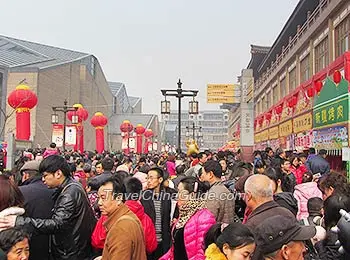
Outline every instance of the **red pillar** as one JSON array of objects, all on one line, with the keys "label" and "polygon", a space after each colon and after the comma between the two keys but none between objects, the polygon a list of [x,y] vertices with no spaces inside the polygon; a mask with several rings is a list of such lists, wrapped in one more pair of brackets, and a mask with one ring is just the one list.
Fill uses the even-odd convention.
[{"label": "red pillar", "polygon": [[96,129],[96,150],[98,153],[102,153],[104,150],[104,128],[102,127],[98,127],[94,128]]},{"label": "red pillar", "polygon": [[28,108],[17,108],[16,111],[16,139],[21,140],[29,140],[30,138],[30,109]]},{"label": "red pillar", "polygon": [[142,153],[142,134],[137,134],[137,153],[140,154]]}]

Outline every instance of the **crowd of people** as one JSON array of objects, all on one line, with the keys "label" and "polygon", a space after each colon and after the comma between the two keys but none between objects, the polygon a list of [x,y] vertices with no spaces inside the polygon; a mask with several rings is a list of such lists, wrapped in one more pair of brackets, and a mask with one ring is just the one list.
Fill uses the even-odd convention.
[{"label": "crowd of people", "polygon": [[350,255],[339,251],[338,234],[331,231],[341,217],[339,210],[350,211],[350,187],[346,178],[342,173],[332,172],[327,161],[327,151],[321,150],[317,153],[311,148],[308,153],[288,154],[282,149],[273,150],[269,147],[263,151],[255,151],[252,162],[241,162],[240,153],[206,151],[191,155],[166,153],[141,155],[106,152],[102,154],[91,152],[61,152],[52,144],[45,151],[38,149],[24,151],[16,162],[16,167],[10,171],[4,170],[0,176],[0,259],[17,260],[39,259],[72,260],[98,259],[165,260],[186,260],[295,259],[349,259]]}]

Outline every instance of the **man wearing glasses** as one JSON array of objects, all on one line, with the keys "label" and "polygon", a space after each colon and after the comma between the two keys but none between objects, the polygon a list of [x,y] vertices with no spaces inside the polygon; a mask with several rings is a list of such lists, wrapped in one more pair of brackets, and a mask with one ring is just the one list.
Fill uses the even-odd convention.
[{"label": "man wearing glasses", "polygon": [[54,196],[54,207],[52,211],[52,217],[47,219],[33,218],[18,216],[10,216],[0,219],[0,229],[16,226],[23,227],[32,233],[46,234],[50,235],[51,253],[52,258],[56,260],[75,260],[88,259],[91,252],[91,236],[95,223],[95,218],[89,203],[85,192],[81,184],[72,179],[69,166],[65,159],[58,155],[51,155],[44,159],[39,166],[39,172],[42,173],[42,180],[46,186],[53,189],[56,188]]}]

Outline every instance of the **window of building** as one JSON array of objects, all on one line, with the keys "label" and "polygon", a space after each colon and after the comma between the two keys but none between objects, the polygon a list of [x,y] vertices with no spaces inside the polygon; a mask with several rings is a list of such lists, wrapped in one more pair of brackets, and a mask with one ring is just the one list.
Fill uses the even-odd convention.
[{"label": "window of building", "polygon": [[287,94],[287,88],[286,81],[286,77],[284,77],[280,82],[280,90],[281,98],[285,97]]},{"label": "window of building", "polygon": [[296,68],[292,69],[289,73],[289,92],[291,92],[295,89],[296,89],[297,80],[296,77]]},{"label": "window of building", "polygon": [[273,93],[272,91],[273,97],[273,105],[276,105],[278,103],[279,99],[278,87],[277,84],[274,88],[273,86]]},{"label": "window of building", "polygon": [[267,103],[266,99],[267,101],[266,94],[262,99],[262,105],[263,107],[262,112],[265,112],[267,109]]},{"label": "window of building", "polygon": [[302,61],[301,59],[300,66],[300,77],[301,83],[305,82],[306,81],[310,78],[311,74],[310,61],[310,55],[308,54]]},{"label": "window of building", "polygon": [[267,92],[266,97],[266,103],[267,109],[269,109],[271,105],[271,97],[270,99],[271,95],[271,92],[269,92],[271,91]]},{"label": "window of building", "polygon": [[344,53],[345,51],[349,50],[349,46],[350,36],[349,38],[350,32],[350,24],[349,26],[350,21],[350,17],[349,16],[341,22],[335,29],[335,51],[336,57],[338,57]]},{"label": "window of building", "polygon": [[321,41],[315,48],[315,71],[316,73],[323,69],[328,65],[329,61],[329,56],[328,37],[327,37]]},{"label": "window of building", "polygon": [[90,60],[91,64],[90,69],[90,73],[94,78],[95,76],[95,71],[96,67],[95,69],[96,63],[95,65],[96,61],[95,59],[92,55],[91,57],[91,62]]},{"label": "window of building", "polygon": [[112,103],[113,107],[113,113],[116,114],[117,112],[117,97],[113,97],[113,105]]}]

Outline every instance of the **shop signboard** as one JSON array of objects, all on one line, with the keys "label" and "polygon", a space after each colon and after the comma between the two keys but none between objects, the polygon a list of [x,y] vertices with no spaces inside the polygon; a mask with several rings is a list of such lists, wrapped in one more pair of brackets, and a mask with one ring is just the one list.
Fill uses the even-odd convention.
[{"label": "shop signboard", "polygon": [[280,138],[276,138],[278,139],[269,140],[268,144],[269,146],[270,147],[274,150],[278,149],[278,147],[279,149],[281,145],[281,141]]},{"label": "shop signboard", "polygon": [[264,142],[256,143],[254,147],[255,150],[265,150],[265,148],[267,148],[269,146],[267,141]]},{"label": "shop signboard", "polygon": [[311,100],[305,93],[305,87],[304,87],[300,89],[297,96],[297,102],[296,106],[294,110],[294,116],[298,115],[311,110],[312,108],[312,104]]},{"label": "shop signboard", "polygon": [[263,141],[267,141],[269,138],[269,134],[268,130],[263,130],[265,131],[261,132],[261,139],[262,143]]},{"label": "shop signboard", "polygon": [[277,113],[275,109],[274,110],[273,108],[270,122],[270,126],[273,126],[278,124],[280,119],[280,117]]},{"label": "shop signboard", "polygon": [[279,127],[277,126],[275,127],[273,127],[269,129],[269,140],[275,139],[279,138]]},{"label": "shop signboard", "polygon": [[283,101],[282,105],[283,103],[282,107],[283,106],[282,112],[280,117],[280,121],[284,121],[291,118],[291,117],[293,113],[293,108],[289,107],[289,100],[287,98]]},{"label": "shop signboard", "polygon": [[312,129],[312,114],[311,112],[300,116],[293,119],[293,131],[294,133],[298,133],[310,130]]},{"label": "shop signboard", "polygon": [[292,134],[293,130],[293,127],[292,120],[289,120],[279,125],[279,136],[282,137],[286,137]]},{"label": "shop signboard", "polygon": [[308,131],[307,131],[296,134],[294,142],[295,146],[295,150],[300,151],[301,151],[311,148],[309,147],[313,147],[313,139],[312,130]]},{"label": "shop signboard", "polygon": [[342,79],[338,85],[331,78],[327,77],[322,88],[321,92],[315,96],[314,100],[313,117],[313,128],[321,128],[328,127],[341,124],[348,122],[349,118],[349,107],[348,84],[348,80]]},{"label": "shop signboard", "polygon": [[255,133],[254,138],[254,142],[255,144],[260,143],[261,139],[261,134],[259,133]]},{"label": "shop signboard", "polygon": [[314,130],[312,134],[313,136],[313,147],[314,147],[318,150],[322,149],[331,150],[340,150],[344,147],[346,147],[349,145],[348,136],[348,128],[345,126],[336,126],[334,127],[316,130]]},{"label": "shop signboard", "polygon": [[240,103],[241,99],[241,94],[240,85],[228,84],[208,84],[207,87],[207,103]]},{"label": "shop signboard", "polygon": [[321,105],[314,109],[314,128],[316,128],[333,125],[347,122],[349,118],[349,101],[347,93],[346,95],[329,102],[324,103],[324,105]]}]

